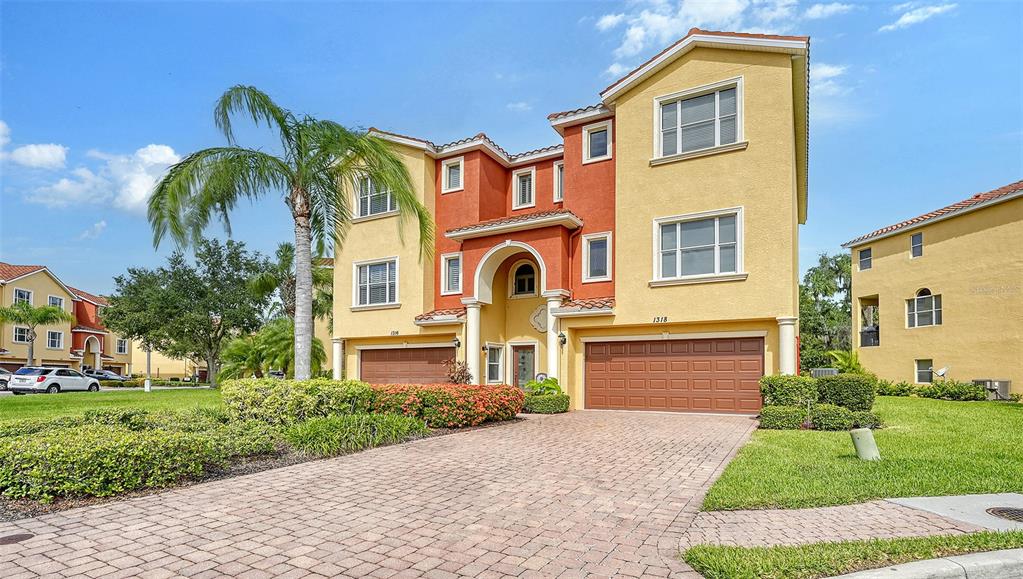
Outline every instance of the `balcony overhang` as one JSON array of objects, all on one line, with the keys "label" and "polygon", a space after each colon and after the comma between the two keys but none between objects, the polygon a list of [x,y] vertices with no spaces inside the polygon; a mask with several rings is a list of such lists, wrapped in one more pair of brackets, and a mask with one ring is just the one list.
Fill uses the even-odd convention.
[{"label": "balcony overhang", "polygon": [[494,235],[553,226],[562,226],[570,230],[577,229],[583,225],[582,220],[569,210],[553,210],[513,216],[482,222],[474,225],[447,230],[445,237],[457,241]]}]

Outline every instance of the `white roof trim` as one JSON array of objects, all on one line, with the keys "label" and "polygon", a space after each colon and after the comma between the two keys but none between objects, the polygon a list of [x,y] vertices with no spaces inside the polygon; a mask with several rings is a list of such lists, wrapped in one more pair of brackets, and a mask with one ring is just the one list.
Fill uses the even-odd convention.
[{"label": "white roof trim", "polygon": [[8,280],[0,280],[0,284],[8,284],[41,272],[45,272],[47,274],[63,289],[70,295],[73,301],[83,298],[78,293],[73,291],[67,286],[54,274],[45,266],[39,269],[26,273]]},{"label": "white roof trim", "polygon": [[445,315],[442,316],[437,316],[430,319],[420,320],[415,320],[414,324],[418,326],[437,326],[442,325],[465,324],[465,316]]},{"label": "white roof trim", "polygon": [[507,223],[501,223],[481,228],[445,233],[445,237],[455,240],[461,240],[487,236],[495,234],[526,230],[555,225],[562,225],[569,229],[575,229],[584,225],[578,217],[568,213],[551,215]]},{"label": "white roof trim", "polygon": [[559,145],[553,149],[516,157],[511,157],[494,146],[489,140],[482,138],[476,138],[446,146],[436,147],[425,142],[372,129],[370,133],[382,139],[422,150],[435,159],[454,155],[468,151],[484,149],[506,168],[524,165],[543,159],[563,156],[563,145]]},{"label": "white roof trim", "polygon": [[589,121],[614,116],[614,112],[602,104],[599,108],[592,110],[568,115],[551,120],[550,124],[559,134],[563,134],[563,129],[567,126]]},{"label": "white roof trim", "polygon": [[555,317],[559,318],[566,317],[580,317],[603,316],[614,315],[614,308],[588,309],[566,308],[551,308],[551,314]]}]

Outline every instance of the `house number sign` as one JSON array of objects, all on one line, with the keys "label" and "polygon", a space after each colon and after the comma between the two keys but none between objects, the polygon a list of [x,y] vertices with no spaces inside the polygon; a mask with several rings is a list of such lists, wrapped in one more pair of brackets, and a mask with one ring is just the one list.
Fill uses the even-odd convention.
[{"label": "house number sign", "polygon": [[666,316],[655,316],[653,319],[653,323],[664,323],[668,322],[668,317]]}]

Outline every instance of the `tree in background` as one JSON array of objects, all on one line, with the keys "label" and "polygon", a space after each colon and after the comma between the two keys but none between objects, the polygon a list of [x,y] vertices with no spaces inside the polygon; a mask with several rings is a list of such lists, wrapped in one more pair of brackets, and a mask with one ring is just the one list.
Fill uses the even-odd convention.
[{"label": "tree in background", "polygon": [[163,351],[169,349],[171,339],[163,332],[166,320],[162,313],[170,306],[159,303],[170,297],[169,293],[163,291],[159,271],[133,268],[129,268],[128,275],[115,277],[116,295],[108,297],[111,306],[103,310],[101,317],[104,325],[129,340],[138,341],[146,352],[146,373],[147,385],[151,375],[151,351]]},{"label": "tree in background", "polygon": [[851,351],[851,256],[847,253],[831,255],[822,252],[816,265],[808,269],[800,286],[800,357],[802,369],[831,366],[833,359],[827,352],[835,350]]},{"label": "tree in background", "polygon": [[74,317],[61,308],[54,306],[46,306],[34,307],[26,303],[20,302],[7,307],[0,307],[0,322],[7,322],[19,326],[24,326],[28,328],[28,348],[27,365],[31,366],[35,363],[34,346],[37,337],[36,327],[44,326],[73,321]]},{"label": "tree in background", "polygon": [[[312,240],[323,248],[328,240],[341,242],[352,220],[352,194],[363,179],[370,178],[378,191],[389,191],[399,210],[399,236],[410,218],[416,219],[421,251],[432,250],[433,225],[427,208],[417,199],[409,172],[389,142],[364,132],[349,130],[336,123],[305,116],[300,117],[274,103],[268,95],[251,86],[236,86],[225,91],[214,109],[214,120],[228,141],[228,146],[198,150],[170,168],[156,187],[149,201],[148,214],[157,246],[167,233],[181,246],[199,239],[212,219],[218,218],[229,228],[229,212],[243,199],[254,200],[273,192],[280,193],[293,219],[295,239],[295,319],[294,364],[296,378],[305,379],[311,376],[311,352],[313,336],[313,305]],[[257,124],[264,123],[279,134],[281,149],[279,155],[236,145],[231,120],[234,114],[244,114]]]},{"label": "tree in background", "polygon": [[[278,245],[276,252],[276,261],[272,263],[272,267],[261,273],[250,281],[250,286],[258,297],[272,299],[270,318],[285,316],[291,319],[295,318],[296,286],[295,250],[293,244],[285,242]],[[330,316],[332,311],[332,300],[333,270],[318,264],[323,258],[316,257],[312,267],[312,273],[314,293],[313,302],[313,315],[315,319],[322,319]]]}]

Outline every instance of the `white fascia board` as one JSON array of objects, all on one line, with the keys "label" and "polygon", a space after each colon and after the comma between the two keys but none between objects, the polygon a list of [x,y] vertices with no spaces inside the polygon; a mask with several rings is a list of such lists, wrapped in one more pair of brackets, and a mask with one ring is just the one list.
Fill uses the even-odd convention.
[{"label": "white fascia board", "polygon": [[569,229],[576,229],[583,225],[582,221],[573,215],[561,214],[525,221],[502,224],[464,231],[449,233],[445,233],[445,237],[454,240],[461,240],[503,233],[526,230],[555,225],[563,225]]}]

